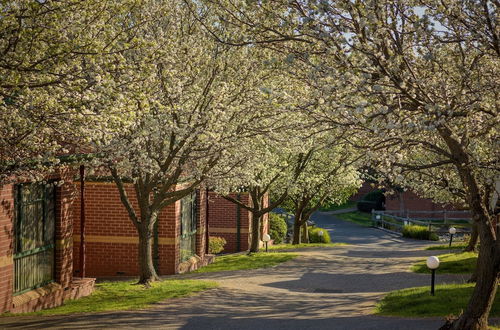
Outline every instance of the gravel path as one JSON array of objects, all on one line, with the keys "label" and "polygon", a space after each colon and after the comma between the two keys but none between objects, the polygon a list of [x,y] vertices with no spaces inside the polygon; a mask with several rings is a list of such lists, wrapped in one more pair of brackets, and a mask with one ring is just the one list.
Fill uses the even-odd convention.
[{"label": "gravel path", "polygon": [[[334,242],[345,242],[351,245],[332,248],[302,249],[298,258],[269,269],[188,275],[183,277],[215,280],[220,284],[219,288],[191,297],[169,300],[147,310],[53,317],[0,318],[0,328],[18,327],[25,329],[56,328],[75,328],[84,329],[107,328],[215,329],[366,329],[437,329],[443,322],[440,318],[418,319],[408,319],[376,316],[372,315],[376,302],[387,292],[398,289],[429,284],[429,275],[410,273],[408,268],[413,263],[437,251],[422,251],[423,247],[432,243],[403,239],[397,235],[376,229],[363,227],[336,219],[333,214],[317,213],[313,219],[318,226],[329,229]],[[438,275],[437,282],[465,282],[466,276]]]}]

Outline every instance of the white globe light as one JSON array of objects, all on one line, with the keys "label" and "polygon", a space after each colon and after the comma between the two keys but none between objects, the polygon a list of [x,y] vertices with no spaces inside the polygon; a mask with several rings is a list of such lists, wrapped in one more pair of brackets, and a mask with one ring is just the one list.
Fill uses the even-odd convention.
[{"label": "white globe light", "polygon": [[269,242],[271,239],[270,235],[268,234],[264,234],[262,240],[265,242]]},{"label": "white globe light", "polygon": [[438,257],[434,256],[431,256],[427,258],[426,264],[429,269],[437,269],[439,266],[440,262]]},{"label": "white globe light", "polygon": [[376,215],[376,219],[379,220],[381,219],[381,216],[380,215]]},{"label": "white globe light", "polygon": [[449,232],[452,236],[453,235],[456,233],[456,228],[452,227],[449,228]]},{"label": "white globe light", "polygon": [[324,235],[323,231],[319,231],[318,234],[319,236],[323,236]]}]

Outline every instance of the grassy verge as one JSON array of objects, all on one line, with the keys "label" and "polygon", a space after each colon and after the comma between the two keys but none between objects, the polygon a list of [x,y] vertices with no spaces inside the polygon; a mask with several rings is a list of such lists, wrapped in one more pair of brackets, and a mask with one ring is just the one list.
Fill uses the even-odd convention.
[{"label": "grassy verge", "polygon": [[354,201],[347,201],[346,203],[339,205],[328,205],[324,207],[320,208],[320,211],[326,212],[329,211],[334,211],[348,208],[352,208],[356,206],[356,202]]},{"label": "grassy verge", "polygon": [[352,212],[335,215],[337,217],[343,220],[355,223],[363,226],[370,227],[372,224],[371,217],[371,213],[367,213],[356,211]]},{"label": "grassy verge", "polygon": [[[437,272],[442,273],[451,273],[455,274],[468,273],[472,273],[475,269],[477,258],[477,254],[473,252],[466,252],[462,253],[455,253],[439,255],[438,257],[440,260],[440,264]],[[412,271],[419,273],[431,273],[426,264],[425,260],[412,266]]]},{"label": "grassy verge", "polygon": [[250,269],[271,267],[290,260],[298,256],[297,254],[276,252],[270,253],[260,252],[258,253],[246,254],[228,255],[217,257],[214,263],[210,264],[207,266],[203,267],[196,271],[197,273],[226,271]]},{"label": "grassy verge", "polygon": [[449,249],[456,250],[460,250],[464,249],[467,245],[466,243],[453,243],[450,248],[448,244],[432,246],[425,248],[425,250],[451,250]]},{"label": "grassy verge", "polygon": [[293,249],[306,248],[314,248],[321,247],[319,248],[335,247],[339,246],[348,245],[345,243],[302,243],[297,245],[289,244],[280,244],[269,246],[268,250],[272,251],[289,250]]},{"label": "grassy verge", "polygon": [[194,293],[213,288],[217,286],[215,282],[195,280],[162,280],[164,281],[152,283],[152,287],[148,289],[141,285],[133,285],[136,281],[118,281],[97,283],[95,291],[92,295],[76,300],[67,301],[63,306],[25,314],[2,314],[2,316],[20,316],[39,315],[43,316],[79,313],[91,313],[109,311],[129,310],[145,308],[157,302],[168,299],[186,296]]},{"label": "grassy verge", "polygon": [[[435,296],[430,296],[430,287],[424,287],[412,288],[394,291],[385,296],[377,305],[376,309],[376,313],[381,315],[411,317],[424,317],[439,316],[443,317],[451,314],[458,315],[465,308],[473,290],[474,284],[449,284],[447,285],[440,285],[436,286]],[[490,316],[495,317],[500,316],[500,295],[497,295],[491,311]]]}]

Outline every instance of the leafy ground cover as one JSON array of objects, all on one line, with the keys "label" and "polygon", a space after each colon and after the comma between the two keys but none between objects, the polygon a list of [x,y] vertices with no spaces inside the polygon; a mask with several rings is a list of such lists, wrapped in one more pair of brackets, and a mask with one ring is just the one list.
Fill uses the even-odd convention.
[{"label": "leafy ground cover", "polygon": [[334,247],[346,245],[348,244],[344,243],[302,243],[297,245],[289,244],[280,244],[269,246],[268,250],[272,251],[289,250],[304,248],[321,248]]},{"label": "leafy ground cover", "polygon": [[[424,317],[439,316],[444,317],[450,315],[458,315],[467,304],[473,290],[474,284],[448,284],[436,286],[435,292],[435,296],[430,295],[430,286],[405,289],[391,292],[386,296],[377,304],[375,312],[381,315],[411,317]],[[490,316],[495,317],[500,316],[500,295],[497,295],[491,311]]]},{"label": "leafy ground cover", "polygon": [[63,306],[25,314],[4,314],[1,316],[20,316],[39,315],[43,316],[82,313],[92,313],[96,312],[141,309],[149,306],[157,302],[168,299],[187,296],[198,292],[217,287],[216,282],[196,280],[165,280],[152,283],[151,288],[147,289],[141,285],[134,285],[135,281],[116,281],[97,283],[95,291],[90,296],[75,300],[67,301]]},{"label": "leafy ground cover", "polygon": [[290,260],[298,256],[297,254],[289,253],[284,253],[274,252],[270,253],[262,252],[246,254],[236,254],[220,256],[216,258],[215,262],[199,269],[194,272],[198,273],[227,271],[250,269],[271,267]]},{"label": "leafy ground cover", "polygon": [[359,212],[360,211],[355,211],[353,212],[346,213],[335,215],[335,216],[343,220],[355,223],[364,226],[368,227],[372,226],[371,213]]},{"label": "leafy ground cover", "polygon": [[[477,253],[473,252],[465,252],[461,253],[454,253],[439,255],[440,265],[436,272],[443,273],[452,273],[454,274],[471,273],[474,271],[476,265],[477,257]],[[426,261],[424,260],[412,266],[412,271],[419,273],[429,273],[431,272],[426,265]]]}]

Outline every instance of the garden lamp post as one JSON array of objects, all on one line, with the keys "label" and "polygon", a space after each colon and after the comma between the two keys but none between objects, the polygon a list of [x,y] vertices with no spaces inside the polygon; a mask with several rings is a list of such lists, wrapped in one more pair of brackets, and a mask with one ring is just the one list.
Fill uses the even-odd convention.
[{"label": "garden lamp post", "polygon": [[321,243],[323,243],[323,236],[325,233],[324,234],[322,230],[320,230],[319,232],[318,230],[318,234],[320,242]]},{"label": "garden lamp post", "polygon": [[380,219],[381,221],[381,217],[378,213],[376,216],[376,226],[380,225],[379,224]]},{"label": "garden lamp post", "polygon": [[262,239],[265,243],[266,247],[266,252],[268,252],[268,243],[271,239],[270,235],[266,233],[267,234],[264,234]]},{"label": "garden lamp post", "polygon": [[435,284],[435,272],[436,270],[439,266],[440,262],[438,257],[434,256],[431,256],[427,258],[426,264],[429,269],[431,269],[432,274],[431,277],[431,295],[435,296],[434,295],[435,289],[434,290]]},{"label": "garden lamp post", "polygon": [[453,237],[453,236],[456,232],[456,228],[454,227],[450,227],[449,230],[450,237],[449,246],[451,248]]}]

